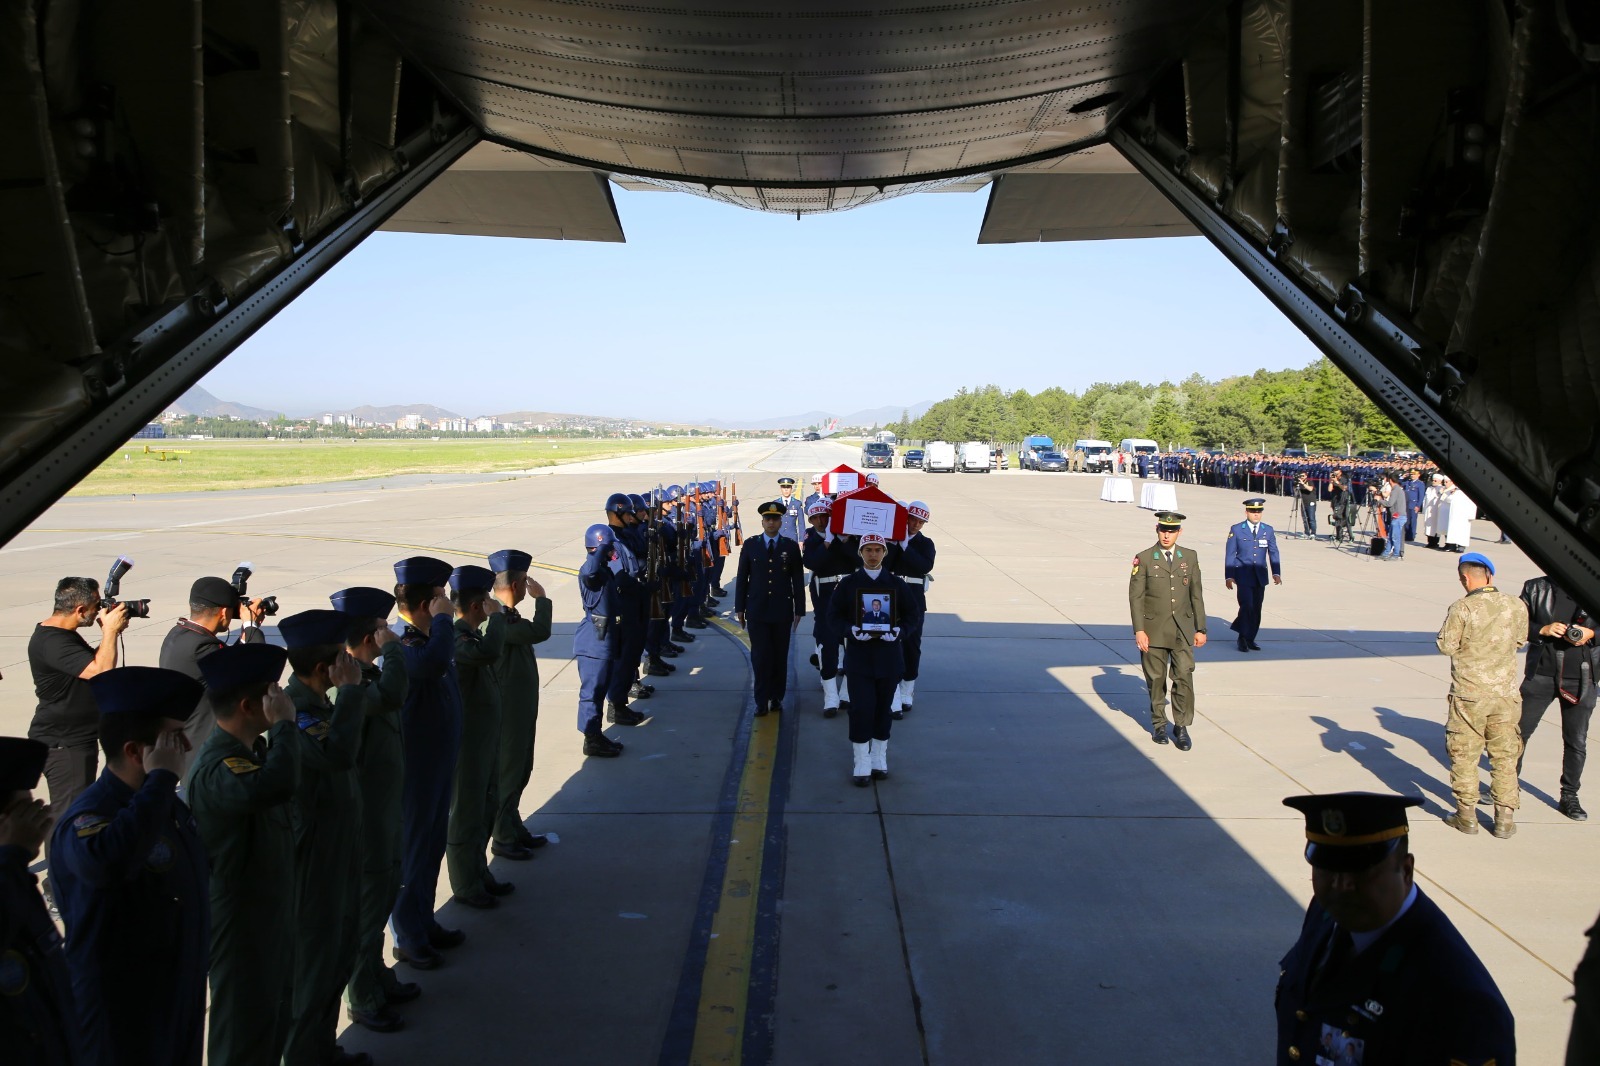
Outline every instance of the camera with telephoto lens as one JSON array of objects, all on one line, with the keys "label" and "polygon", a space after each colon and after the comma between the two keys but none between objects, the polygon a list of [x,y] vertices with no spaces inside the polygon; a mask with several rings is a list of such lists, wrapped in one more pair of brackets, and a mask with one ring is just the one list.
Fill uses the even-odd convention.
[{"label": "camera with telephoto lens", "polygon": [[[120,579],[133,567],[133,561],[124,556],[119,556],[112,564],[102,590],[101,608],[108,610],[115,608],[118,604],[117,596],[120,591]],[[126,608],[128,616],[132,618],[149,618],[151,600],[145,599],[122,601]]]},{"label": "camera with telephoto lens", "polygon": [[[232,586],[240,597],[242,603],[248,605],[252,602],[247,595],[247,587],[249,578],[253,575],[252,565],[248,562],[242,562],[233,573],[231,580]],[[268,596],[257,601],[257,605],[262,614],[269,617],[277,615],[279,611],[279,604],[276,596]]]}]

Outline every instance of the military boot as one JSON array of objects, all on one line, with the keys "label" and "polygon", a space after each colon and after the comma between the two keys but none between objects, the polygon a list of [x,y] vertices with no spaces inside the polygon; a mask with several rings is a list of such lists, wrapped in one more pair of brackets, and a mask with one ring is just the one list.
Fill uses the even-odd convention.
[{"label": "military boot", "polygon": [[1464,803],[1458,800],[1456,813],[1444,819],[1446,824],[1468,835],[1476,835],[1479,831],[1479,826],[1476,819],[1476,803]]},{"label": "military boot", "polygon": [[1491,834],[1496,838],[1505,839],[1514,835],[1516,831],[1516,826],[1514,822],[1514,808],[1501,805],[1495,805],[1495,819]]},{"label": "military boot", "polygon": [[608,702],[607,709],[607,721],[612,724],[628,726],[635,726],[645,721],[647,716],[635,710],[629,705]]}]

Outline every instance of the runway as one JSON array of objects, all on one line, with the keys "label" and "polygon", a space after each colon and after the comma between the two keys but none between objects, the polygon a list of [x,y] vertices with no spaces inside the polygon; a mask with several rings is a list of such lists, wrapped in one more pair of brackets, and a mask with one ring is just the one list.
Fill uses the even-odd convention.
[{"label": "runway", "polygon": [[[555,606],[556,635],[538,649],[544,695],[534,776],[523,806],[532,829],[561,837],[529,863],[493,863],[518,889],[491,913],[447,907],[441,921],[469,932],[443,969],[414,976],[426,988],[397,1035],[347,1031],[342,1042],[389,1064],[467,1061],[840,1063],[1178,1063],[1267,1061],[1273,1046],[1272,990],[1311,891],[1300,816],[1279,803],[1287,794],[1355,789],[1412,791],[1428,803],[1412,820],[1419,881],[1483,958],[1516,1013],[1523,1066],[1560,1063],[1570,1016],[1570,975],[1600,904],[1595,830],[1556,813],[1560,726],[1553,708],[1528,751],[1517,837],[1462,836],[1438,821],[1450,802],[1442,731],[1450,666],[1432,642],[1447,605],[1460,595],[1452,557],[1415,546],[1396,564],[1283,538],[1285,585],[1267,591],[1261,654],[1240,655],[1227,637],[1235,606],[1222,581],[1222,543],[1244,494],[1179,485],[1177,506],[1189,516],[1180,544],[1200,552],[1213,642],[1198,654],[1195,750],[1155,747],[1125,599],[1130,560],[1154,540],[1151,512],[1099,501],[1098,476],[1012,471],[983,476],[884,471],[886,490],[930,505],[938,554],[915,710],[895,726],[888,782],[853,789],[844,719],[822,720],[815,673],[798,647],[784,716],[750,722],[745,652],[733,634],[706,629],[657,690],[619,760],[583,760],[575,727],[577,681],[570,658],[582,535],[609,493],[720,475],[737,482],[747,529],[781,473],[802,478],[856,458],[857,449],[826,442],[735,443],[479,478],[411,479],[220,494],[63,500],[0,553],[0,733],[22,734],[34,707],[24,648],[61,575],[103,576],[118,552],[134,558],[123,595],[154,599],[152,618],[129,625],[126,661],[151,664],[195,577],[254,562],[253,594],[278,594],[285,613],[326,605],[328,593],[351,584],[391,585],[394,559],[423,552],[460,564],[507,546],[531,551]],[[749,917],[709,942],[699,933],[711,884],[714,910],[738,897],[740,832],[753,825],[763,834]],[[1537,571],[1482,522],[1474,547],[1493,556],[1508,592]],[[1289,503],[1272,500],[1265,520],[1286,528]]]}]

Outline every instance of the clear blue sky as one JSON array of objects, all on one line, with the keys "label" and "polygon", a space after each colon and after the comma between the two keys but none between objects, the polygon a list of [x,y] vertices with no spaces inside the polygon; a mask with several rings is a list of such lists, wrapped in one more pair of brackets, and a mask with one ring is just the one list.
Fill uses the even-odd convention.
[{"label": "clear blue sky", "polygon": [[218,398],[299,414],[371,404],[431,403],[465,415],[537,410],[686,421],[716,418],[751,421],[814,410],[837,413],[944,398],[962,386],[1079,390],[1100,380],[1177,381],[1198,370],[1208,378],[1306,365],[1318,355],[1312,345],[1202,238],[985,246],[975,244],[988,194],[918,194],[840,214],[796,218],[762,214],[683,194],[615,192],[626,245],[378,233],[203,380]]}]

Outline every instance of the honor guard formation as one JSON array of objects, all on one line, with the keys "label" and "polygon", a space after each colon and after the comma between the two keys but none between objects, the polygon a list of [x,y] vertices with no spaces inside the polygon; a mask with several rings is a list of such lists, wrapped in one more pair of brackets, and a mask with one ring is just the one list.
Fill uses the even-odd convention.
[{"label": "honor guard formation", "polygon": [[[284,647],[267,643],[260,627],[277,602],[246,595],[250,568],[193,582],[188,613],[165,638],[158,667],[119,665],[116,637],[130,614],[89,578],[63,578],[29,648],[40,705],[30,739],[0,737],[0,1046],[15,1063],[312,1064],[369,1062],[335,1044],[341,1014],[375,1032],[396,1032],[424,987],[401,974],[441,967],[466,934],[441,925],[434,910],[441,874],[462,906],[492,911],[515,887],[490,872],[489,856],[527,862],[547,841],[524,826],[518,803],[531,778],[540,686],[536,646],[551,637],[552,607],[525,551],[507,548],[463,567],[420,555],[395,562],[391,590],[356,585],[277,623]],[[926,503],[891,498],[872,476],[845,467],[813,476],[803,502],[790,476],[756,507],[761,530],[745,537],[736,484],[721,479],[611,494],[583,536],[585,555],[576,573],[582,612],[573,638],[582,755],[615,760],[626,748],[606,727],[640,726],[655,686],[713,625],[734,635],[722,606],[727,558],[737,552],[731,618],[748,640],[755,717],[785,714],[794,636],[811,615],[804,657],[819,675],[821,719],[846,718],[838,763],[857,788],[888,780],[892,728],[912,714],[936,552]],[[1282,960],[1276,1000],[1279,1063],[1507,1066],[1514,1061],[1513,1018],[1487,970],[1414,879],[1406,811],[1417,798],[1354,792],[1284,799],[1304,815],[1314,895],[1298,940]],[[1456,567],[1464,596],[1450,607],[1436,644],[1452,661],[1446,741],[1457,807],[1448,824],[1477,834],[1478,762],[1486,751],[1492,770],[1493,836],[1514,834],[1523,746],[1553,702],[1562,710],[1561,814],[1585,820],[1578,795],[1599,664],[1590,614],[1548,577],[1527,582],[1518,598],[1495,589],[1493,561],[1472,551]],[[1152,741],[1187,753],[1194,748],[1196,653],[1208,644],[1201,557],[1179,543],[1184,514],[1157,512],[1154,543],[1134,555],[1128,589],[1132,633],[1149,692]],[[1237,597],[1236,652],[1255,654],[1267,586],[1283,582],[1277,532],[1262,520],[1266,496],[1249,497],[1224,543],[1224,583]],[[1403,547],[1406,528],[1448,546],[1444,486],[1415,493],[1391,471],[1373,499]],[[1268,492],[1296,493],[1304,530],[1315,534],[1316,476],[1325,473],[1339,532],[1351,526],[1346,472],[1274,467]],[[1163,465],[1161,475],[1242,481],[1261,461],[1223,457]],[[1584,962],[1573,1048],[1591,1047],[1587,1027],[1599,957]],[[42,896],[28,865],[47,842],[48,878]],[[106,638],[93,650],[76,631],[98,622]],[[43,776],[51,806],[31,796]]]}]

